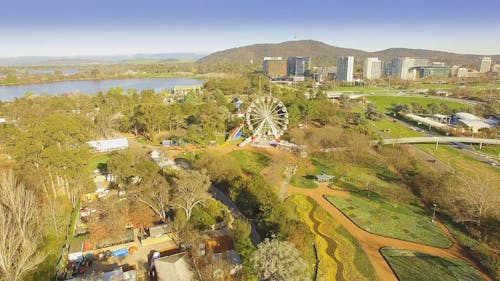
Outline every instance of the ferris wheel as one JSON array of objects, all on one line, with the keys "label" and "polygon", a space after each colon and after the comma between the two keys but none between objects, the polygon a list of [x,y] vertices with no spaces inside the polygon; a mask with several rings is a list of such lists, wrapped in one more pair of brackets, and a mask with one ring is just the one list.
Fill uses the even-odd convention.
[{"label": "ferris wheel", "polygon": [[281,101],[271,96],[264,97],[261,97],[253,101],[248,108],[245,116],[246,122],[250,130],[253,131],[252,139],[273,137],[275,140],[279,141],[284,132],[287,128],[289,122],[287,109]]}]

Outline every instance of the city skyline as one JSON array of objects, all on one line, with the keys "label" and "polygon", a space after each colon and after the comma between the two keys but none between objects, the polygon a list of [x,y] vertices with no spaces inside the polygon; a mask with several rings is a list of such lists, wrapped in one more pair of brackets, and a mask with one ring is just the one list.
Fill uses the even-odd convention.
[{"label": "city skyline", "polygon": [[[156,0],[141,3],[132,1],[70,1],[52,0],[42,2],[31,0],[4,3],[0,13],[0,57],[39,56],[116,55],[143,53],[169,53],[174,52],[207,54],[225,49],[261,43],[276,43],[293,40],[318,40],[334,46],[360,49],[371,52],[391,48],[413,48],[485,55],[495,55],[500,53],[500,20],[496,15],[500,4],[485,0],[463,3],[447,0],[426,5],[386,0],[374,2],[368,1],[353,1],[349,2],[321,1],[309,6],[295,0],[283,3],[256,1],[242,3],[224,0],[211,1],[207,3],[192,0],[187,3],[166,3]],[[295,21],[299,17],[306,20]]]}]

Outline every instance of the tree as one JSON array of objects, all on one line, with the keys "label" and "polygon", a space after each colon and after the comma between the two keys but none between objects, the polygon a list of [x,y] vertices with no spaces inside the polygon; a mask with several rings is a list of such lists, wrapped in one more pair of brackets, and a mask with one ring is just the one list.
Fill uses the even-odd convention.
[{"label": "tree", "polygon": [[253,254],[251,258],[251,264],[259,279],[263,281],[307,280],[306,275],[307,264],[301,256],[299,252],[292,243],[285,241],[280,241],[276,239],[270,240],[266,238],[263,242],[259,244],[257,249]]},{"label": "tree", "polygon": [[97,202],[98,206],[94,207],[95,209],[99,208],[97,212],[91,214],[88,224],[90,232],[90,239],[98,245],[106,245],[124,241],[126,237],[127,230],[126,227],[130,220],[129,212],[127,202],[119,199],[118,196],[109,197],[104,200]]},{"label": "tree", "polygon": [[186,216],[186,220],[189,221],[194,207],[205,202],[207,200],[211,198],[208,192],[211,184],[210,180],[205,171],[202,172],[194,170],[180,170],[173,182],[175,186],[174,193],[173,205],[184,210]]},{"label": "tree", "polygon": [[349,94],[343,93],[340,97],[339,101],[342,108],[350,108],[350,107],[352,103],[351,99]]},{"label": "tree", "polygon": [[141,182],[140,187],[133,195],[135,199],[144,204],[150,208],[161,218],[163,222],[168,222],[168,211],[171,205],[170,202],[170,195],[171,189],[169,184],[163,176],[158,173],[152,176],[148,176],[144,182]]},{"label": "tree", "polygon": [[372,103],[369,103],[366,110],[365,115],[366,119],[368,119],[374,121],[379,120],[383,116],[381,112],[378,111],[376,105]]},{"label": "tree", "polygon": [[40,254],[40,250],[42,238],[39,216],[40,212],[35,195],[25,187],[23,183],[19,182],[12,171],[0,171],[0,277],[3,273],[5,280],[14,281],[22,280],[23,276],[34,269],[45,259],[44,255]]},{"label": "tree", "polygon": [[231,157],[227,157],[219,153],[216,153],[212,151],[207,151],[195,162],[196,166],[200,168],[206,169],[212,180],[216,183],[220,183],[224,181],[229,181],[234,178],[241,174],[241,168],[239,162],[235,158]]},{"label": "tree", "polygon": [[112,173],[115,178],[116,183],[121,187],[126,186],[130,183],[131,178],[135,175],[134,165],[136,161],[136,155],[132,151],[128,150],[123,152],[113,152],[110,156],[107,162],[107,170]]},{"label": "tree", "polygon": [[489,179],[483,179],[479,177],[473,178],[463,176],[463,187],[464,191],[462,194],[462,199],[467,203],[468,207],[465,212],[477,225],[480,234],[481,223],[484,218],[490,216],[496,212],[498,214],[498,207],[500,203],[500,195],[495,187],[498,186]]},{"label": "tree", "polygon": [[244,259],[249,258],[255,249],[250,239],[251,229],[250,222],[244,219],[235,219],[232,225],[232,229],[234,234],[235,246],[237,251],[241,254]]}]

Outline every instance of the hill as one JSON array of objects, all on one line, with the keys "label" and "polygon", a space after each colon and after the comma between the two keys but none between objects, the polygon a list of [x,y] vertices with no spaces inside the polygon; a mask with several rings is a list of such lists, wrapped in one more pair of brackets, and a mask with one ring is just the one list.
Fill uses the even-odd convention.
[{"label": "hill", "polygon": [[0,66],[60,66],[83,65],[107,63],[118,63],[122,62],[127,63],[143,63],[141,62],[150,63],[153,61],[160,62],[187,61],[196,60],[204,56],[203,55],[192,53],[162,53],[158,54],[143,54],[121,55],[70,56],[33,56],[11,57],[0,57]]},{"label": "hill", "polygon": [[[279,56],[285,58],[289,56],[311,56],[313,65],[330,65],[335,64],[336,56],[349,55],[355,56],[358,62],[367,57],[371,56],[375,56],[388,61],[393,57],[401,56],[422,57],[440,61],[444,61],[449,64],[476,65],[479,58],[484,55],[463,54],[459,54],[448,52],[418,49],[393,48],[375,52],[368,52],[356,49],[343,48],[329,45],[322,42],[311,40],[303,40],[299,41],[291,41],[275,44],[259,44],[229,49],[213,53],[198,60],[199,63],[207,64],[225,61],[237,63],[247,63],[251,61],[260,62],[264,57],[275,56]],[[493,55],[493,59],[500,62],[500,55]]]}]

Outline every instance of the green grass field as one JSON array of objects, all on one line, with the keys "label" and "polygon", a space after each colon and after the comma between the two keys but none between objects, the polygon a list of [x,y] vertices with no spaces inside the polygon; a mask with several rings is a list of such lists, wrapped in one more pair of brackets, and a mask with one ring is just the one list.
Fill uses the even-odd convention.
[{"label": "green grass field", "polygon": [[338,208],[360,227],[373,233],[381,235],[418,243],[445,248],[450,247],[452,243],[437,225],[431,222],[430,214],[425,211],[422,207],[415,204],[395,204],[382,199],[375,193],[359,192],[361,193],[353,194],[348,198],[344,198],[329,196],[327,198],[330,202]]},{"label": "green grass field", "polygon": [[337,175],[338,173],[334,166],[328,164],[321,159],[317,158],[311,158],[311,165],[299,165],[298,169],[292,177],[290,181],[291,184],[297,187],[306,188],[316,188],[317,184],[315,180],[315,175],[319,174],[324,173],[331,175]]},{"label": "green grass field", "polygon": [[88,168],[90,173],[91,173],[99,167],[99,164],[104,164],[108,162],[109,156],[107,155],[100,154],[92,157],[89,162]]},{"label": "green grass field", "polygon": [[444,258],[406,250],[391,248],[382,248],[381,252],[395,272],[400,281],[475,281],[484,280],[480,274],[470,265],[460,260]]},{"label": "green grass field", "polygon": [[385,134],[390,135],[393,137],[397,138],[404,137],[420,137],[425,135],[417,131],[412,130],[407,127],[403,126],[397,122],[394,122],[389,119],[385,118],[377,121],[371,121],[372,126]]},{"label": "green grass field", "polygon": [[402,96],[390,96],[376,95],[374,96],[367,96],[367,100],[374,102],[380,111],[385,112],[392,107],[392,104],[408,104],[415,103],[419,104],[424,107],[431,103],[435,103],[438,104],[443,103],[447,104],[450,108],[455,109],[462,109],[467,108],[470,106],[463,103],[442,99],[430,97]]},{"label": "green grass field", "polygon": [[248,172],[256,174],[260,172],[271,163],[271,159],[265,155],[255,152],[244,150],[237,150],[230,153],[229,155],[237,160],[241,165],[242,169]]},{"label": "green grass field", "polygon": [[295,195],[288,198],[287,202],[292,204],[303,221],[308,224],[315,236],[315,243],[318,253],[318,280],[378,280],[373,267],[370,262],[368,257],[354,237],[332,217],[313,200],[303,195]]},{"label": "green grass field", "polygon": [[426,83],[422,84],[414,85],[409,89],[452,89],[457,88],[457,85],[451,84],[431,84]]},{"label": "green grass field", "polygon": [[500,176],[500,169],[483,162],[449,145],[440,145],[436,151],[434,144],[416,144],[417,147],[435,157],[459,171],[470,176],[478,176],[488,178],[494,178]]},{"label": "green grass field", "polygon": [[500,146],[496,145],[483,145],[481,149],[480,149],[479,145],[473,145],[473,146],[476,151],[495,156],[500,157]]}]

